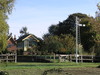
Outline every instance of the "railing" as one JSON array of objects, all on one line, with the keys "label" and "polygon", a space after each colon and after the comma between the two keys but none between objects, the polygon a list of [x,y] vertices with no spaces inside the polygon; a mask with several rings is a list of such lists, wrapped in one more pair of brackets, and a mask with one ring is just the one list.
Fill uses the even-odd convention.
[{"label": "railing", "polygon": [[[78,58],[78,62],[94,62],[94,60],[95,56],[91,55],[79,55]],[[76,56],[74,55],[70,55],[71,61],[76,61]]]},{"label": "railing", "polygon": [[16,64],[17,60],[17,54],[1,54],[0,57],[0,62],[15,62]]},{"label": "railing", "polygon": [[[100,62],[100,56],[96,57],[98,56],[88,55],[80,55],[77,57],[78,59],[77,58],[78,62]],[[63,60],[74,61],[76,61],[76,56],[74,55],[56,55],[58,56],[60,61],[63,62]]]}]

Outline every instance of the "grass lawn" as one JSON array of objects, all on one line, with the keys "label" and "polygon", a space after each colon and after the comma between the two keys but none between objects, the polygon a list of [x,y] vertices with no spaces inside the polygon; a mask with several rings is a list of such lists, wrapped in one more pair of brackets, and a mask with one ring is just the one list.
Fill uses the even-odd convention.
[{"label": "grass lawn", "polygon": [[[44,72],[45,70],[47,73],[47,69],[48,71],[48,74],[45,75],[70,75],[68,74],[73,75],[78,72],[77,71],[80,73],[81,71],[81,74],[79,75],[82,75],[82,71],[83,73],[85,70],[85,72],[89,70],[89,72],[87,72],[87,74],[88,75],[90,72],[94,72],[90,74],[93,75],[91,74],[96,75],[100,75],[100,73],[100,72],[98,70],[100,70],[100,68],[95,68],[100,65],[100,63],[78,63],[78,64],[70,62],[65,62],[67,63],[7,63],[9,64],[4,63],[0,63],[0,70],[6,71],[9,72],[9,75],[42,75]],[[50,70],[54,70],[54,71],[58,70],[59,72],[59,68],[60,69],[64,71],[58,74],[55,72],[53,72],[52,73],[53,74],[49,74],[49,72],[51,72],[52,71],[49,71]],[[96,73],[99,73],[99,74],[94,74],[97,70],[98,72]],[[61,74],[65,72],[66,72],[68,73],[65,74]],[[83,74],[83,75],[87,75],[86,74]],[[76,75],[78,75],[77,73]]]}]

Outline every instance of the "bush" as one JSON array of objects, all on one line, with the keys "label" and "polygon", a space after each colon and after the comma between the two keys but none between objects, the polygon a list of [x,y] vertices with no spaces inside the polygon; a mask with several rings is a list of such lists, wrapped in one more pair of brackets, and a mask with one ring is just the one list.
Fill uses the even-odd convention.
[{"label": "bush", "polygon": [[100,68],[100,64],[99,66],[96,68]]},{"label": "bush", "polygon": [[0,75],[9,75],[9,73],[5,71],[0,71]]}]

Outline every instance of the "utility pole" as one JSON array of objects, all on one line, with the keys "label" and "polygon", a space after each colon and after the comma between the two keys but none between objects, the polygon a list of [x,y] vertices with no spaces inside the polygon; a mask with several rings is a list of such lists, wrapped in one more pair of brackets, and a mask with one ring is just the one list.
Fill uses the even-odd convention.
[{"label": "utility pole", "polygon": [[78,63],[78,57],[79,57],[78,53],[79,47],[78,49],[79,45],[79,41],[80,37],[79,36],[81,35],[78,35],[79,30],[78,32],[79,28],[79,26],[81,26],[85,27],[84,23],[83,25],[81,24],[79,24],[80,19],[76,16],[76,22],[75,20],[76,28],[76,54],[75,55],[76,59],[76,63]]},{"label": "utility pole", "polygon": [[76,26],[76,56],[75,54],[76,59],[76,63],[78,63],[78,55],[77,57],[78,53],[78,23],[79,25],[78,17],[76,17],[76,22],[75,20]]}]

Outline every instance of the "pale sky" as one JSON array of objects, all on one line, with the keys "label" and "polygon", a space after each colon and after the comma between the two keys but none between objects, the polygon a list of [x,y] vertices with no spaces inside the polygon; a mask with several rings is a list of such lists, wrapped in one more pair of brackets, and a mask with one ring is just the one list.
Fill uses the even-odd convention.
[{"label": "pale sky", "polygon": [[16,0],[15,5],[15,6],[12,13],[9,17],[8,23],[10,28],[9,29],[9,30],[12,34],[17,36],[17,38],[20,34],[19,32],[21,28],[26,26],[28,28],[28,32],[33,34],[40,38],[42,38],[42,36],[48,32],[48,27],[52,25],[53,24],[58,24],[60,20],[61,22],[66,19],[67,19],[68,15],[75,13],[81,13],[93,16],[94,18],[95,16],[95,12],[98,11],[97,6],[96,6],[99,1],[100,3],[100,0]]}]

